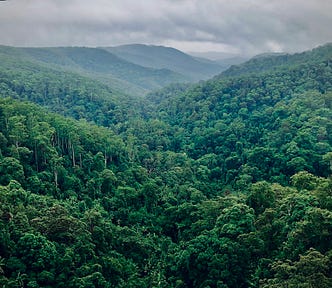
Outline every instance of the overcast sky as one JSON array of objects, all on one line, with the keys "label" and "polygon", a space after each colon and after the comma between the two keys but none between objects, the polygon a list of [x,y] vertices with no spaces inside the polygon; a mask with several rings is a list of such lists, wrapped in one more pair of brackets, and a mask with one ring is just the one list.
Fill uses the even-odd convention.
[{"label": "overcast sky", "polygon": [[186,51],[215,51],[246,54],[256,54],[269,51],[286,52],[293,52],[306,50],[327,42],[332,42],[332,0],[9,0],[0,2],[0,44],[18,46],[112,46],[131,43],[141,43],[171,46]]}]

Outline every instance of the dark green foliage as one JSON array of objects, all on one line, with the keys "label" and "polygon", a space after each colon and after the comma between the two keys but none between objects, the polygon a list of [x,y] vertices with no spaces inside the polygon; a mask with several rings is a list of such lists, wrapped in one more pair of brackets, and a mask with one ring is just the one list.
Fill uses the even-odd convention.
[{"label": "dark green foliage", "polygon": [[182,89],[178,94],[169,89],[150,96],[150,100],[158,106],[159,111],[157,115],[173,128],[172,149],[179,151],[185,151],[190,157],[198,160],[208,154],[216,155],[214,162],[208,169],[216,171],[224,182],[242,190],[252,182],[264,180],[286,184],[292,175],[303,170],[322,176],[329,175],[327,164],[323,161],[322,157],[331,150],[331,122],[332,116],[329,101],[332,87],[329,80],[332,76],[332,71],[330,63],[331,45],[305,53],[298,61],[299,55],[288,56],[288,60],[273,71],[269,70],[257,75],[242,75],[231,78],[224,77],[223,74],[215,79],[190,88]]},{"label": "dark green foliage", "polygon": [[[330,49],[326,46],[317,50],[285,59],[261,59],[264,68],[256,67],[255,72],[265,70],[262,74],[219,78],[193,86],[175,85],[151,95],[140,106],[131,98],[125,103],[117,97],[113,98],[109,88],[75,74],[62,74],[57,70],[32,66],[27,62],[8,60],[12,65],[10,70],[1,69],[0,130],[0,286],[9,287],[224,287],[330,287],[332,279],[332,203],[331,158],[332,134]],[[34,101],[50,109],[80,119],[79,121],[52,113],[39,106],[10,98]],[[107,126],[103,127],[88,123],[85,119]],[[95,97],[90,98],[91,89],[96,89]],[[275,67],[274,71],[267,70],[269,64]],[[79,101],[81,114],[76,114]]]}]

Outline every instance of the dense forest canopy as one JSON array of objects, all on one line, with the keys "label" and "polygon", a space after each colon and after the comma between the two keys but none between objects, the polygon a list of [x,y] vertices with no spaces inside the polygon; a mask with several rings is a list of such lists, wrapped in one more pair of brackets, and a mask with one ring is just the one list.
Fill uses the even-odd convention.
[{"label": "dense forest canopy", "polygon": [[86,75],[14,57],[12,48],[1,46],[0,94],[0,287],[11,287],[240,287],[332,287],[332,281],[332,69],[331,64],[332,46],[328,44],[308,52],[292,55],[274,55],[255,58],[246,63],[233,67],[210,80],[196,84],[175,84],[140,98],[130,96]]}]

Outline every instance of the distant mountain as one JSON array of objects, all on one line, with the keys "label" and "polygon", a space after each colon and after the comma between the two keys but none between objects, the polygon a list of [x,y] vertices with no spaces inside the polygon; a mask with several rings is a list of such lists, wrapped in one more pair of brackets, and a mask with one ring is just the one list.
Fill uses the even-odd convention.
[{"label": "distant mountain", "polygon": [[246,57],[239,54],[235,54],[223,52],[216,52],[210,51],[212,52],[189,52],[190,56],[191,55],[200,61],[208,61],[211,63],[217,64],[221,67],[222,71],[226,70],[233,65],[237,65],[249,60],[249,57]]},{"label": "distant mountain", "polygon": [[[4,46],[0,46],[0,98],[8,97],[25,101],[29,101],[44,106],[51,111],[78,119],[83,118],[101,125],[110,126],[119,122],[125,122],[129,115],[134,115],[137,110],[136,105],[141,105],[143,98],[130,94],[126,94],[114,88],[113,85],[107,85],[95,80],[95,76],[90,77],[84,73],[77,73],[73,71],[74,64],[69,64],[70,70],[63,68],[65,63],[70,63],[67,57],[57,59],[62,62],[63,66],[50,64],[36,60],[25,53],[28,50]],[[52,52],[47,55],[52,56]],[[54,60],[55,58],[49,57]]]},{"label": "distant mountain", "polygon": [[234,57],[223,59],[215,60],[215,62],[219,64],[223,69],[223,70],[227,70],[229,68],[233,65],[238,65],[243,63],[249,60],[249,59],[244,57],[238,56],[239,57]]},{"label": "distant mountain", "polygon": [[181,82],[186,81],[185,77],[173,71],[165,69],[156,69],[144,67],[127,61],[103,49],[78,47],[59,47],[55,48],[16,48],[33,59],[48,65],[56,65],[72,71],[86,74],[91,77],[96,78],[107,84],[114,85],[121,90],[123,90],[127,93],[135,93],[142,94],[150,90],[157,89],[174,82]]},{"label": "distant mountain", "polygon": [[133,44],[129,45],[125,45],[113,47],[103,47],[104,50],[108,51],[125,60],[139,65],[156,69],[160,69],[162,68],[171,70],[181,74],[191,81],[205,80],[219,73],[224,70],[219,64],[212,61],[204,60],[191,56],[176,49],[168,47],[138,44]]},{"label": "distant mountain", "polygon": [[241,57],[241,55],[239,54],[230,53],[226,52],[210,51],[206,51],[208,52],[188,52],[188,54],[193,56],[194,57],[202,58],[211,60],[212,61],[216,61],[233,58]]}]

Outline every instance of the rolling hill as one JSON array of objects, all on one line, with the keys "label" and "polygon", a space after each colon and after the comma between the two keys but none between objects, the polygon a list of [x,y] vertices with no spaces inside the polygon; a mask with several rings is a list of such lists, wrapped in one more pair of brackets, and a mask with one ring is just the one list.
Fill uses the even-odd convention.
[{"label": "rolling hill", "polygon": [[[105,84],[100,81],[96,81],[96,78],[87,73],[79,73],[72,69],[65,69],[63,65],[60,66],[38,61],[31,58],[21,49],[10,47],[0,46],[0,59],[1,63],[0,72],[0,93],[1,97],[9,97],[20,100],[33,102],[40,105],[45,106],[50,110],[60,114],[73,117],[77,119],[85,118],[89,121],[93,121],[101,125],[109,126],[115,119],[115,114],[119,120],[124,121],[130,113],[142,100],[137,97],[137,94],[129,95],[123,92],[122,89],[116,88],[109,84]],[[53,60],[57,59],[53,53],[45,53],[50,56]],[[63,64],[69,60],[65,57],[62,63]]]},{"label": "rolling hill", "polygon": [[113,54],[101,49],[96,48],[74,47],[59,47],[57,48],[20,48],[21,51],[33,59],[48,65],[53,64],[71,71],[84,74],[94,78],[112,86],[114,86],[127,93],[137,90],[139,92],[143,93],[150,90],[160,88],[171,83],[181,81],[185,81],[185,77],[167,69],[154,69],[141,66],[122,59]]},{"label": "rolling hill", "polygon": [[202,80],[210,78],[220,73],[232,63],[237,63],[235,59],[226,64],[220,65],[210,60],[202,58],[196,58],[175,49],[161,46],[151,46],[134,44],[122,46],[102,48],[70,47],[19,48],[2,46],[0,52],[7,57],[18,57],[18,59],[48,68],[75,73],[94,79],[109,86],[115,91],[126,94],[138,95],[142,96],[148,92],[161,88],[174,83],[196,82]]}]

